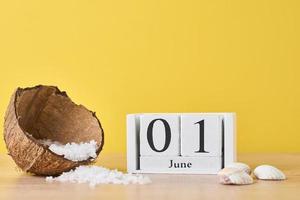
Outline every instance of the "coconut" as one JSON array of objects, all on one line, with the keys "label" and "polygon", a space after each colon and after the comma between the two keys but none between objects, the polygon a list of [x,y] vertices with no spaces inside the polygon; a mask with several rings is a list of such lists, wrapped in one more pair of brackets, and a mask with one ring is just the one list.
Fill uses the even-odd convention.
[{"label": "coconut", "polygon": [[95,158],[87,158],[86,160],[78,161],[69,160],[60,155],[54,153],[41,141],[46,140],[56,141],[62,144],[73,143],[87,143],[93,140],[97,143],[96,155],[99,155],[104,143],[104,134],[100,122],[96,116],[95,112],[90,111],[82,105],[77,105],[67,96],[66,92],[62,92],[56,86],[47,86],[39,85],[37,86],[23,89],[19,88],[13,93],[5,115],[4,130],[4,138],[8,152],[15,162],[23,171],[32,173],[38,175],[57,175],[70,170],[80,165],[92,163]]}]

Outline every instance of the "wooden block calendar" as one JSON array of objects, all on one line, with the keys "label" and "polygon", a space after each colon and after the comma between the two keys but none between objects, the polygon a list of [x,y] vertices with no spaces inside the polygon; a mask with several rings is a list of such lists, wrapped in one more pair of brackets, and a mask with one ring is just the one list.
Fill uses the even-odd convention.
[{"label": "wooden block calendar", "polygon": [[220,169],[236,160],[235,131],[235,113],[145,113],[143,114],[131,114],[127,115],[127,171],[133,173],[176,173],[199,174],[216,174]]}]

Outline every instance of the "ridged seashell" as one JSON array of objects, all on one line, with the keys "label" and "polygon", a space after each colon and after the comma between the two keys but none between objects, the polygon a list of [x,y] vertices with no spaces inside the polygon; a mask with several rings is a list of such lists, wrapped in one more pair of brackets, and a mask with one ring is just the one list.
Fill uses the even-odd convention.
[{"label": "ridged seashell", "polygon": [[219,178],[219,182],[222,184],[241,185],[253,184],[253,178],[247,173],[237,168],[223,168],[218,174]]},{"label": "ridged seashell", "polygon": [[280,170],[275,167],[268,165],[261,165],[257,167],[256,167],[254,171],[254,175],[259,179],[266,180],[282,180],[286,179],[286,177],[284,173]]},{"label": "ridged seashell", "polygon": [[251,173],[251,169],[247,164],[239,162],[234,162],[226,166],[226,168],[235,168],[245,172],[249,174]]}]

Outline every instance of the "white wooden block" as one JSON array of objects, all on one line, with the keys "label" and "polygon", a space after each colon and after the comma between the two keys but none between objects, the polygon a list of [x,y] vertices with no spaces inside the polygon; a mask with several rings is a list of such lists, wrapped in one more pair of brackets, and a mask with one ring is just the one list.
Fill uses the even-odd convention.
[{"label": "white wooden block", "polygon": [[224,113],[223,119],[224,131],[224,156],[223,154],[224,165],[225,167],[229,164],[236,161],[237,160],[236,157],[236,114],[234,113]]},{"label": "white wooden block", "polygon": [[157,156],[175,155],[179,155],[180,148],[179,147],[179,136],[180,138],[179,129],[179,115],[173,114],[146,114],[140,116],[140,155]]},{"label": "white wooden block", "polygon": [[139,147],[138,149],[139,141],[138,133],[139,131],[139,121],[140,121],[138,116],[134,114],[129,114],[131,115],[127,115],[127,171],[130,172],[134,172],[134,171],[139,169]]},{"label": "white wooden block", "polygon": [[[216,174],[220,168],[232,162],[236,161],[236,130],[235,113],[171,113],[173,114],[164,113],[146,114],[131,114],[127,115],[127,171],[133,173],[169,173],[192,174]],[[207,154],[203,156],[197,156],[167,155],[161,153],[141,156],[141,150],[143,146],[140,138],[141,126],[141,117],[151,115],[166,117],[167,116],[178,116],[179,119],[181,115],[191,115],[220,116],[221,125],[223,134],[223,138],[221,144],[224,150],[222,156],[206,156]],[[191,162],[193,167],[186,169],[188,170],[178,169],[170,169],[166,167],[170,162],[170,158],[177,162]],[[179,146],[182,145],[178,141]],[[182,125],[179,122],[179,127]],[[207,150],[205,143],[205,150]]]},{"label": "white wooden block", "polygon": [[160,157],[158,156],[155,157],[151,156],[140,156],[140,166],[143,173],[187,173],[196,174],[200,173],[205,174],[216,174],[220,170],[222,165],[222,161],[221,157],[204,157],[206,156],[200,157],[197,156],[195,157],[169,156]]},{"label": "white wooden block", "polygon": [[181,115],[181,152],[182,156],[222,156],[222,120],[220,115],[215,115],[193,114],[187,114],[185,115]]}]

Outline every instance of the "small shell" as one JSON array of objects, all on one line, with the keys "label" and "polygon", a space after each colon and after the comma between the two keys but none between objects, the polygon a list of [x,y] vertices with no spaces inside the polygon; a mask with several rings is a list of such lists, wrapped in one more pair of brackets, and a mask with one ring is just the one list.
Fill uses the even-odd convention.
[{"label": "small shell", "polygon": [[227,167],[230,168],[235,168],[245,172],[248,174],[251,174],[251,169],[247,164],[239,162],[234,162],[226,166],[227,169]]},{"label": "small shell", "polygon": [[253,182],[253,178],[247,173],[239,169],[235,168],[224,168],[218,173],[219,179],[220,184],[243,185],[252,184]]},{"label": "small shell", "polygon": [[256,167],[254,171],[254,176],[255,174],[256,178],[264,180],[282,180],[286,179],[286,177],[284,173],[280,170],[275,167],[268,165],[261,165],[257,167]]}]

